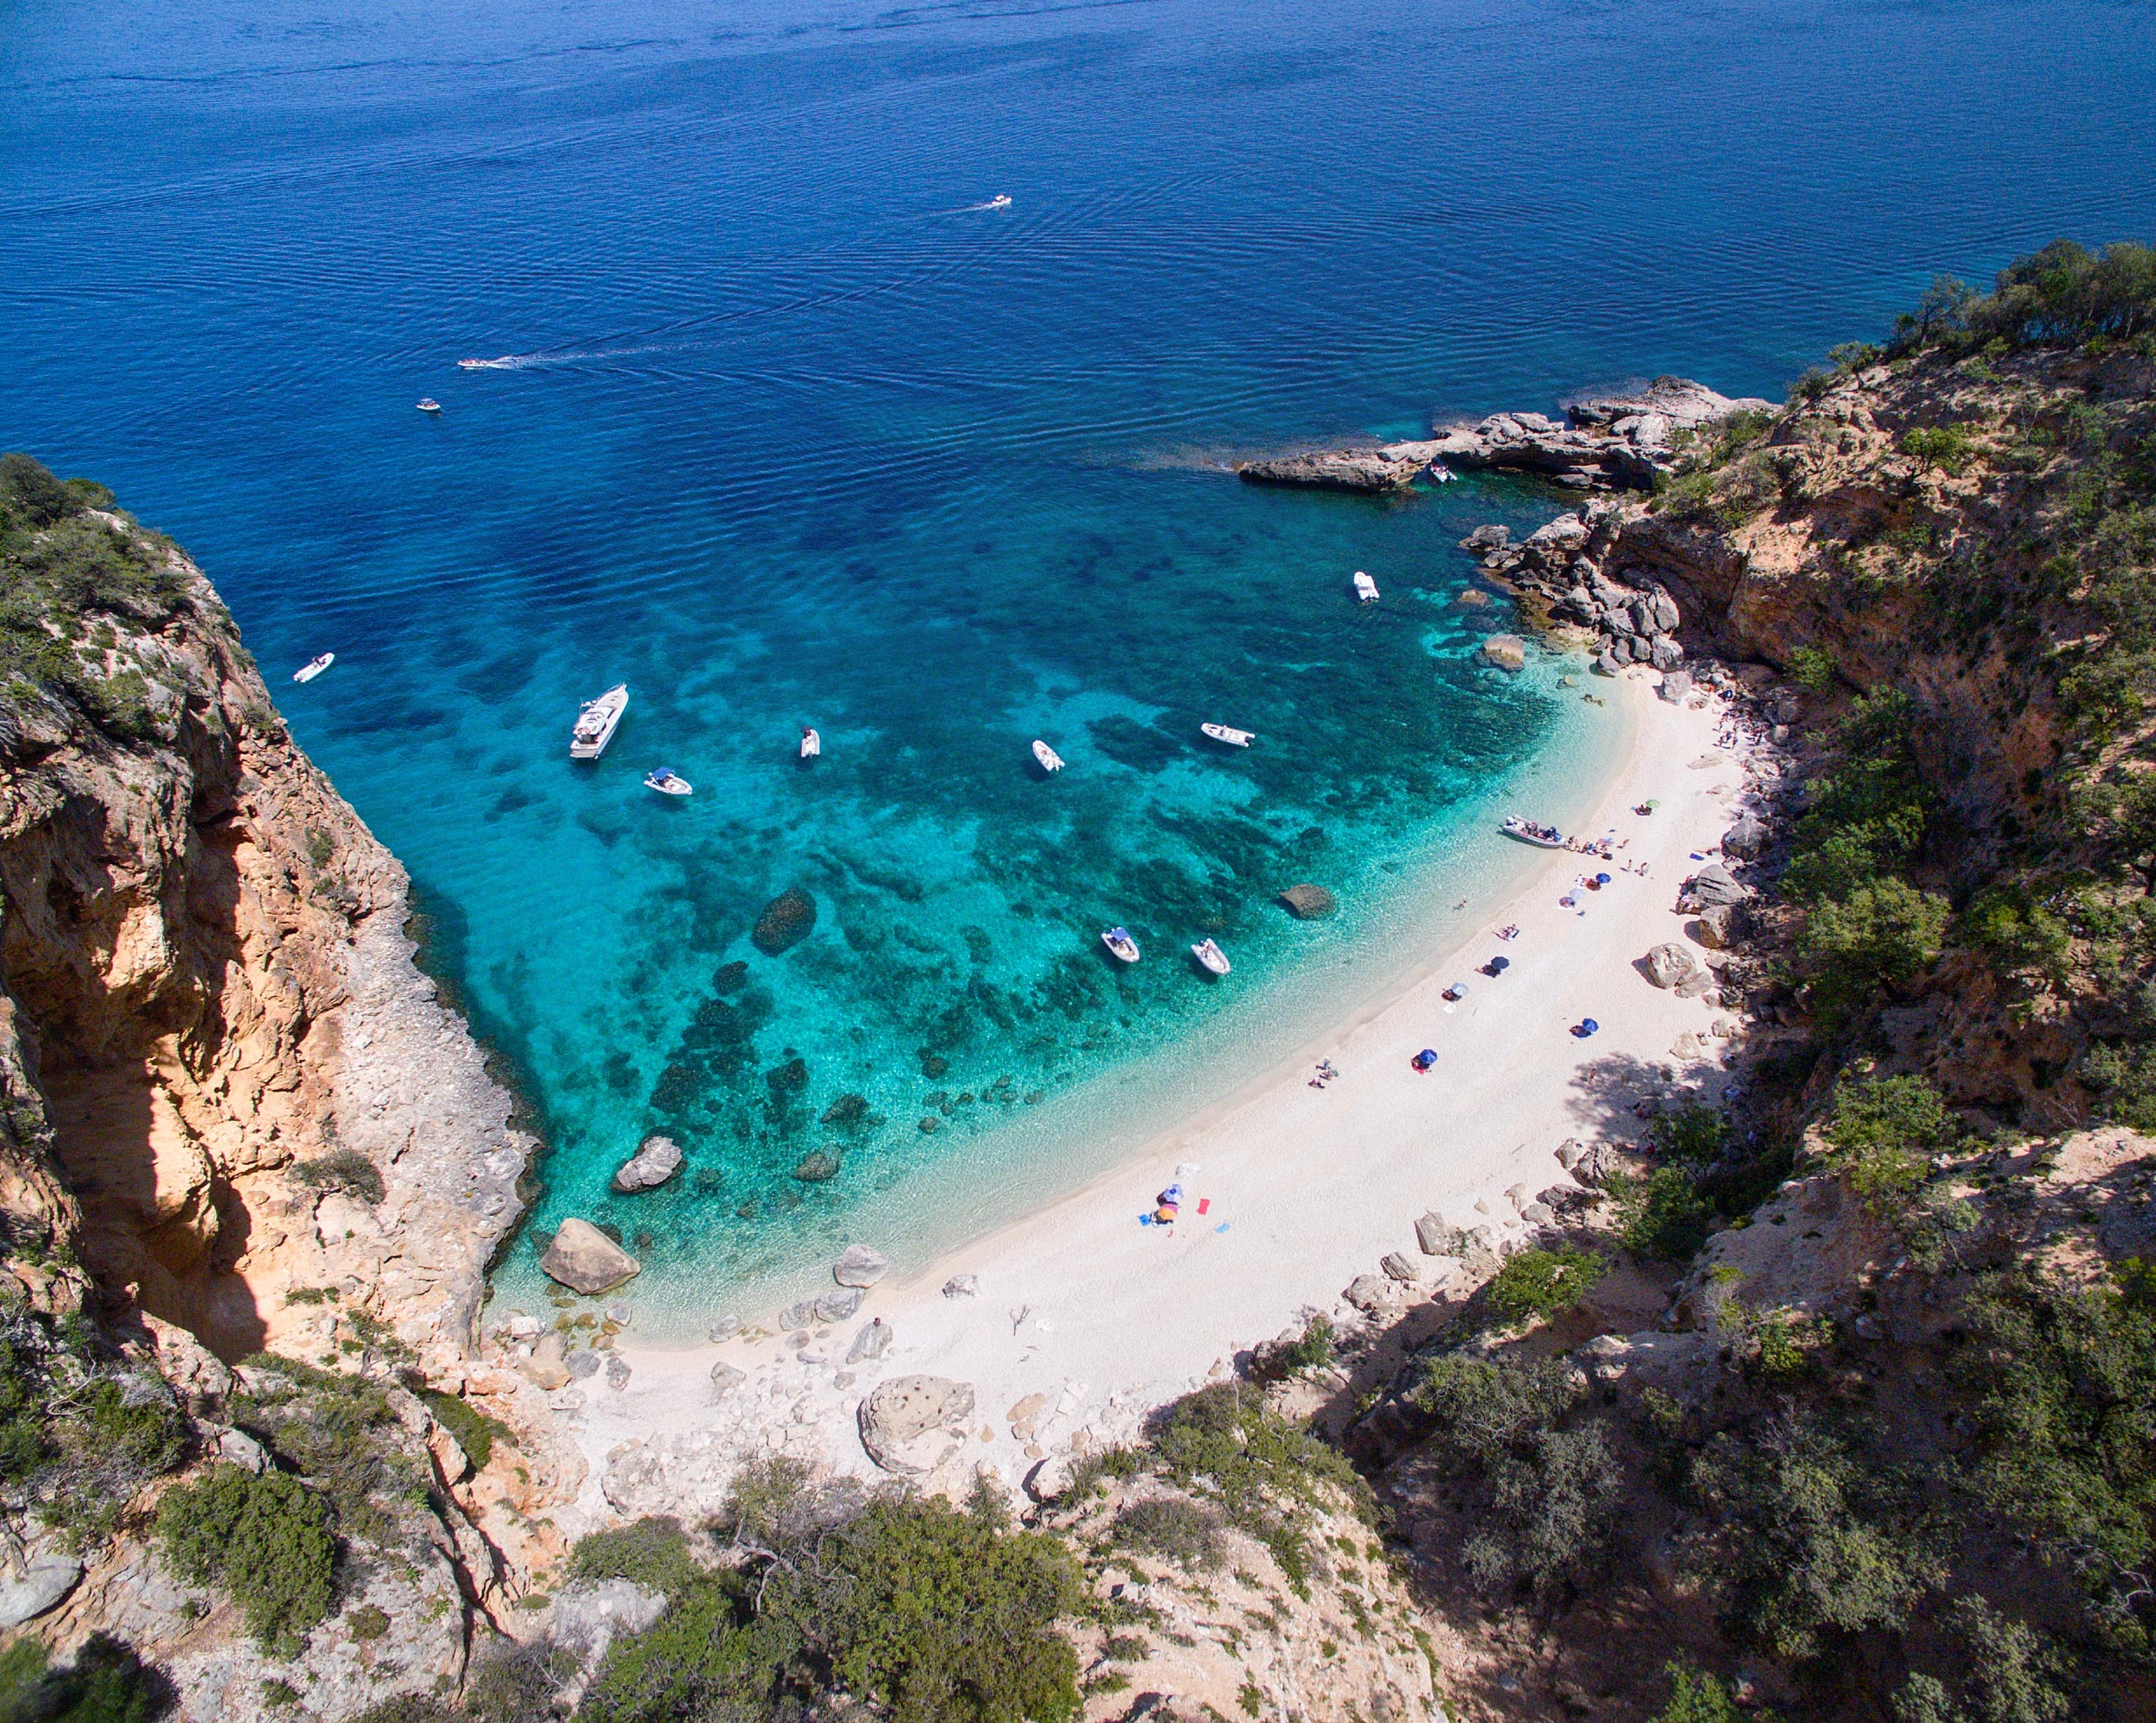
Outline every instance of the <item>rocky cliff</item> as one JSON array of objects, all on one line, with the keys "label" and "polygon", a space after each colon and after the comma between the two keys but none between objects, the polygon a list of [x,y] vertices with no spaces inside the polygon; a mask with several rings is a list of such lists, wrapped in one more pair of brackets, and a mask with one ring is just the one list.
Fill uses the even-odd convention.
[{"label": "rocky cliff", "polygon": [[[358,1666],[382,1664],[387,1687],[457,1676],[476,1620],[520,1582],[523,1538],[508,1506],[562,1484],[540,1407],[513,1376],[468,1377],[486,1261],[521,1213],[517,1185],[532,1146],[462,1024],[414,965],[405,874],[290,738],[229,615],[198,568],[82,483],[64,487],[20,455],[0,470],[0,1190],[11,1359],[36,1391],[19,1410],[7,1472],[0,1613],[60,1655],[109,1635],[159,1663],[188,1716],[251,1716],[266,1706],[262,1682],[299,1678],[250,1647],[230,1608],[175,1571],[147,1534],[151,1507],[173,1476],[236,1457],[260,1473],[286,1404],[311,1407],[313,1393],[240,1362],[275,1353],[299,1369],[370,1364],[385,1384],[354,1439],[397,1475],[427,1485],[392,1512],[362,1488],[344,1502],[346,1547],[398,1552],[395,1573],[341,1557],[344,1604],[395,1624],[363,1645],[325,1626],[300,1655],[299,1675],[364,1696]],[[162,1407],[144,1463],[113,1471],[98,1449],[115,1432],[77,1414],[115,1382],[126,1407]],[[469,1405],[502,1434],[496,1477],[479,1479],[449,1430]],[[92,1515],[69,1506],[101,1491],[110,1499]],[[507,1554],[477,1529],[491,1515]]]}]

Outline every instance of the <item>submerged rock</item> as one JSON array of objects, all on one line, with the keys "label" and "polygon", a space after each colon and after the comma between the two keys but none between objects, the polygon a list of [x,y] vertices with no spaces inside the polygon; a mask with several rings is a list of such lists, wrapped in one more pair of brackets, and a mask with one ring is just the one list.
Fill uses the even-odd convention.
[{"label": "submerged rock", "polygon": [[792,1176],[798,1181],[812,1183],[826,1181],[837,1176],[841,1168],[841,1156],[833,1150],[819,1150],[810,1153],[802,1159],[793,1170]]},{"label": "submerged rock", "polygon": [[817,922],[817,904],[809,893],[799,886],[790,887],[770,903],[758,918],[751,934],[753,944],[767,955],[778,956],[807,936]]},{"label": "submerged rock", "polygon": [[640,1273],[641,1263],[587,1220],[573,1218],[564,1220],[541,1260],[542,1273],[574,1291],[590,1295],[605,1291]]},{"label": "submerged rock", "polygon": [[870,1109],[866,1096],[849,1093],[839,1096],[828,1106],[821,1117],[820,1123],[827,1128],[850,1129],[865,1122]]},{"label": "submerged rock", "polygon": [[1327,918],[1337,911],[1337,901],[1332,893],[1324,887],[1307,883],[1298,883],[1280,893],[1280,899],[1297,918],[1312,919]]},{"label": "submerged rock", "polygon": [[627,1193],[657,1187],[664,1183],[680,1169],[684,1153],[671,1137],[655,1134],[644,1138],[636,1153],[617,1171],[613,1181],[616,1190]]}]

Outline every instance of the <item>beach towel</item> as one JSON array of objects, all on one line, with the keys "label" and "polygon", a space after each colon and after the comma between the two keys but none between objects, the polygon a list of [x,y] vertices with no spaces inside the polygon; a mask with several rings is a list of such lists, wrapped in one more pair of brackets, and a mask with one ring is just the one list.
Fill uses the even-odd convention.
[{"label": "beach towel", "polygon": [[1207,1213],[1210,1206],[1210,1198],[1200,1199],[1197,1206],[1197,1212],[1201,1215]]}]

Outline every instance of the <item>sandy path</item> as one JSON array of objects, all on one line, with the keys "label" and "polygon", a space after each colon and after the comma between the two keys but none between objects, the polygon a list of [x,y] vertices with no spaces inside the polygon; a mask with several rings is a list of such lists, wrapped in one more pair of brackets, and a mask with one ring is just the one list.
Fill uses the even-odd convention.
[{"label": "sandy path", "polygon": [[[855,1431],[857,1402],[881,1379],[919,1371],[975,1386],[978,1438],[956,1457],[966,1470],[985,1460],[1012,1482],[1082,1428],[1100,1441],[1126,1437],[1147,1409],[1227,1369],[1236,1350],[1338,1303],[1342,1288],[1392,1250],[1417,1260],[1413,1219],[1434,1206],[1455,1225],[1512,1219],[1503,1191],[1522,1182],[1532,1194],[1564,1178],[1552,1152],[1565,1137],[1600,1136],[1608,1092],[1583,1081],[1584,1072],[1670,1065],[1681,1033],[1706,1031],[1720,1012],[1653,987],[1633,965],[1652,943],[1682,937],[1676,889],[1729,824],[1744,773],[1738,754],[1715,748],[1719,701],[1693,709],[1661,703],[1645,676],[1600,689],[1637,704],[1633,755],[1583,834],[1628,839],[1618,860],[1648,863],[1647,878],[1557,851],[1474,938],[1440,952],[1412,980],[1206,1117],[1166,1131],[1144,1156],[1060,1200],[950,1255],[915,1278],[874,1287],[857,1315],[801,1344],[775,1333],[678,1350],[620,1344],[632,1373],[624,1390],[598,1376],[554,1396],[593,1469],[573,1519],[606,1512],[690,1511],[716,1502],[740,1457],[760,1450],[794,1452],[851,1472],[872,1471]],[[1170,1230],[1138,1224],[1153,1195],[1189,1163],[1182,1219]],[[857,1330],[877,1316],[894,1337],[883,1358],[847,1370],[843,1359]],[[1050,1408],[1031,1442],[1013,1436],[1006,1410],[1036,1394]],[[1567,909],[1557,901],[1579,874],[1602,867],[1614,882]],[[1306,1086],[1313,1063],[1329,1056],[1342,1075],[1322,1092]],[[978,1296],[946,1298],[940,1289],[956,1274],[978,1276]],[[716,1394],[709,1373],[721,1362],[748,1378]],[[1456,978],[1473,983],[1466,1000],[1449,1008],[1438,995]],[[1500,951],[1514,959],[1501,980],[1473,972]],[[1440,1055],[1428,1076],[1407,1062],[1425,1045]],[[1589,1042],[1567,1032],[1586,1015],[1602,1025]],[[1643,819],[1630,809],[1651,797],[1659,811]],[[1510,922],[1521,932],[1507,944],[1493,930]]]}]

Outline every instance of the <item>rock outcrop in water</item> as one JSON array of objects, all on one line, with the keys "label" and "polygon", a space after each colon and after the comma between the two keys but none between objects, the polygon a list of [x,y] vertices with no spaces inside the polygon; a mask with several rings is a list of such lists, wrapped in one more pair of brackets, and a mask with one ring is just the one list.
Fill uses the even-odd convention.
[{"label": "rock outcrop in water", "polygon": [[1241,463],[1236,470],[1247,482],[1333,489],[1366,494],[1406,489],[1434,465],[1457,470],[1514,472],[1589,490],[1651,490],[1658,476],[1673,471],[1687,436],[1739,412],[1771,410],[1773,404],[1758,398],[1728,398],[1690,379],[1664,376],[1637,392],[1577,398],[1568,405],[1566,423],[1532,411],[1494,413],[1472,427],[1440,429],[1432,437],[1372,448],[1308,452]]},{"label": "rock outcrop in water", "polygon": [[805,889],[797,886],[787,889],[766,906],[752,929],[752,943],[766,955],[777,956],[791,948],[813,930],[818,912],[814,898]]}]

